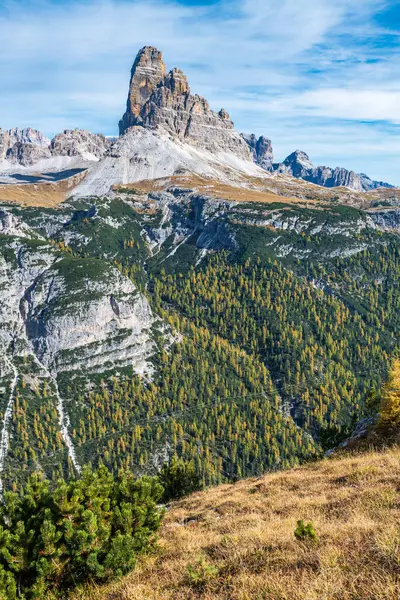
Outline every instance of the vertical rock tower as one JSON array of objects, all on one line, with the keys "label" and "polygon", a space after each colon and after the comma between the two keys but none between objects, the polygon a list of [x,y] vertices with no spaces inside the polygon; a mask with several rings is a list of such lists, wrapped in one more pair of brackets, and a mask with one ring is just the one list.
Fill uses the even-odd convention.
[{"label": "vertical rock tower", "polygon": [[139,51],[132,67],[128,98],[126,111],[119,124],[120,135],[124,133],[128,128],[138,124],[138,118],[142,108],[149,98],[153,91],[166,75],[166,68],[162,58],[162,53],[154,47],[146,46]]},{"label": "vertical rock tower", "polygon": [[213,152],[229,152],[246,161],[252,161],[252,153],[247,143],[234,128],[228,113],[223,108],[217,113],[212,111],[207,100],[197,95],[192,95],[186,76],[180,69],[175,68],[167,73],[161,52],[155,48],[146,46],[139,51],[132,68],[126,111],[119,124],[120,136],[133,126],[140,126],[152,129],[161,129],[183,142]]}]

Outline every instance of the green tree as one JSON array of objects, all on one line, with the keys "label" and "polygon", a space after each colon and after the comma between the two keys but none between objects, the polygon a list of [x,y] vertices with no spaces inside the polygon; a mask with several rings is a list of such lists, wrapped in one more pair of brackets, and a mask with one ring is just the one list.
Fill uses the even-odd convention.
[{"label": "green tree", "polygon": [[201,489],[201,481],[197,473],[193,462],[186,462],[182,459],[178,458],[174,456],[169,463],[164,463],[158,477],[160,482],[163,487],[164,491],[162,499],[165,503],[174,499],[178,499],[195,491]]}]

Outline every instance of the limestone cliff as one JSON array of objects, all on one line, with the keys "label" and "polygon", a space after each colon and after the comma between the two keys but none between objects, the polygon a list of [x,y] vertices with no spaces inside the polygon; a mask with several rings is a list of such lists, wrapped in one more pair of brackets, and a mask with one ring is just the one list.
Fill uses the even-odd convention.
[{"label": "limestone cliff", "polygon": [[57,156],[79,156],[87,160],[97,160],[103,157],[110,146],[110,142],[101,134],[94,134],[84,130],[75,129],[73,130],[66,130],[53,138],[50,146],[52,155]]},{"label": "limestone cliff", "polygon": [[186,76],[180,69],[175,68],[167,73],[161,54],[156,48],[146,47],[139,51],[132,69],[126,112],[120,122],[120,133],[122,134],[129,128],[136,125],[155,129],[159,128],[167,132],[181,141],[211,152],[232,152],[241,159],[250,161],[252,157],[249,147],[243,138],[236,132],[227,112],[223,108],[217,113],[212,111],[207,100],[197,95],[192,95]]}]

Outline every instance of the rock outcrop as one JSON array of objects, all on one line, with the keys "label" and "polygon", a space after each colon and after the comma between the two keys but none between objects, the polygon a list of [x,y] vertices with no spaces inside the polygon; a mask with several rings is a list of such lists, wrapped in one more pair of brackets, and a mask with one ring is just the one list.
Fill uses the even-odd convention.
[{"label": "rock outcrop", "polygon": [[245,134],[241,134],[243,138],[249,146],[251,150],[253,157],[254,162],[264,169],[268,171],[273,170],[274,156],[273,149],[271,140],[264,136],[260,136],[258,139],[254,134],[249,135]]},{"label": "rock outcrop", "polygon": [[0,130],[0,161],[5,159],[7,152],[10,147],[10,137],[8,131],[1,129]]},{"label": "rock outcrop", "polygon": [[33,165],[41,160],[51,158],[51,153],[49,149],[32,143],[27,143],[17,142],[7,151],[6,158],[9,162],[27,167]]},{"label": "rock outcrop", "polygon": [[[15,128],[8,131],[0,129],[0,160],[7,160],[8,164],[29,167],[47,159],[51,159],[48,164],[48,169],[69,167],[72,162],[68,159],[75,158],[82,159],[82,161],[97,161],[103,157],[112,144],[112,140],[107,138],[101,134],[95,134],[82,130],[67,130],[57,135],[51,140],[35,129],[29,128],[23,129]],[[65,164],[57,159],[66,158]]]},{"label": "rock outcrop", "polygon": [[166,73],[166,68],[162,58],[162,53],[155,48],[151,47],[144,47],[139,52],[134,62],[131,72],[131,77],[126,111],[119,124],[120,134],[124,133],[127,129],[137,124],[137,120],[142,108],[149,98],[154,90],[164,77]]},{"label": "rock outcrop", "polygon": [[29,166],[43,159],[52,157],[49,148],[50,140],[39,131],[31,128],[22,129],[18,128],[14,128],[7,131],[0,129],[0,160],[6,160],[13,164],[18,164],[24,166]]},{"label": "rock outcrop", "polygon": [[35,129],[29,127],[23,129],[17,128],[13,128],[8,131],[10,139],[10,147],[16,143],[29,144],[34,144],[39,146],[43,148],[48,148],[50,144],[50,139],[48,138],[39,131]]},{"label": "rock outcrop", "polygon": [[346,187],[356,191],[366,191],[383,187],[392,188],[391,184],[371,180],[366,174],[359,174],[341,167],[332,168],[324,166],[315,166],[307,154],[301,150],[296,150],[281,163],[274,164],[273,168],[276,172],[299,178],[324,187]]},{"label": "rock outcrop", "polygon": [[101,372],[108,369],[130,365],[139,373],[153,370],[147,360],[154,350],[151,328],[155,320],[147,300],[137,289],[132,282],[115,268],[105,263],[77,259],[73,264],[49,244],[42,240],[21,221],[5,209],[0,214],[0,227],[3,237],[0,249],[0,355],[5,356],[12,346],[16,355],[33,354],[40,363],[54,375],[65,371]]},{"label": "rock outcrop", "polygon": [[75,129],[73,130],[67,130],[57,135],[52,139],[50,148],[53,156],[67,156],[69,157],[80,156],[86,160],[97,160],[103,157],[111,144],[107,138],[101,134],[95,134],[82,130]]},{"label": "rock outcrop", "polygon": [[223,108],[217,113],[212,111],[206,99],[200,96],[191,94],[187,78],[180,69],[174,68],[167,75],[161,52],[151,47],[145,47],[139,53],[133,65],[126,111],[119,125],[121,134],[134,125],[155,129],[162,129],[178,140],[210,152],[227,152],[232,153],[242,160],[252,161],[252,154],[245,140],[236,132],[227,112]]}]

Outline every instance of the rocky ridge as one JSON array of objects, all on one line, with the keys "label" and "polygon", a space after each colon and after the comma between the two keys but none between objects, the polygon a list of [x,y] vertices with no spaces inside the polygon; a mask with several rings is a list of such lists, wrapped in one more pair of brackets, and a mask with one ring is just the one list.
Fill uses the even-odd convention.
[{"label": "rocky ridge", "polygon": [[242,134],[243,138],[251,149],[254,162],[266,170],[269,171],[273,170],[274,156],[272,144],[271,140],[261,135],[258,139],[254,134]]},{"label": "rocky ridge", "polygon": [[366,174],[359,174],[340,167],[332,168],[324,166],[315,166],[307,154],[301,150],[296,150],[281,163],[273,164],[272,169],[278,173],[284,174],[305,180],[312,183],[325,187],[345,187],[357,191],[367,191],[383,187],[388,188],[395,187],[385,182],[372,181]]},{"label": "rocky ridge", "polygon": [[82,130],[74,129],[76,130],[67,130],[55,136],[51,141],[50,148],[52,155],[59,156],[79,156],[87,160],[99,160],[105,155],[111,144],[107,138],[101,134],[95,134]]},{"label": "rocky ridge", "polygon": [[[51,140],[38,131],[32,128],[22,129],[15,128],[7,131],[0,129],[0,161],[6,161],[11,168],[16,166],[31,167],[42,161],[59,157],[74,157],[86,161],[96,161],[103,157],[112,143],[101,134],[95,134],[79,129],[65,131],[57,135]],[[50,161],[47,166],[52,167]]]},{"label": "rocky ridge", "polygon": [[14,143],[30,144],[34,144],[39,146],[43,148],[48,148],[50,145],[50,139],[43,134],[39,131],[35,129],[29,127],[24,129],[18,128],[9,129],[8,133],[10,138],[10,148]]}]

